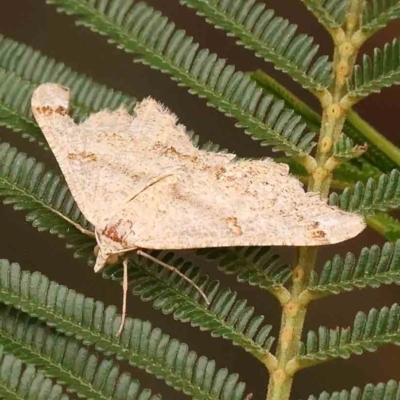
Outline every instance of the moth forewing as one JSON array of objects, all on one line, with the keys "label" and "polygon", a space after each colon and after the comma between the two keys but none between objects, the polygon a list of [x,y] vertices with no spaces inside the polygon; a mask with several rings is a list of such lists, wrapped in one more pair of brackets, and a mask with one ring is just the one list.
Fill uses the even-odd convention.
[{"label": "moth forewing", "polygon": [[112,112],[105,110],[92,115],[82,124],[76,124],[68,115],[69,90],[57,84],[47,83],[36,88],[32,98],[33,113],[58,162],[73,196],[82,212],[95,228],[99,249],[95,268],[98,272],[113,255],[124,255],[129,251],[137,249],[177,249],[234,246],[313,246],[337,243],[352,238],[365,228],[363,217],[330,206],[316,194],[305,192],[299,181],[289,174],[287,166],[268,160],[239,160],[232,154],[224,154],[200,150],[193,145],[183,126],[178,124],[175,116],[154,100],[147,99],[137,105],[133,117],[122,108]]}]

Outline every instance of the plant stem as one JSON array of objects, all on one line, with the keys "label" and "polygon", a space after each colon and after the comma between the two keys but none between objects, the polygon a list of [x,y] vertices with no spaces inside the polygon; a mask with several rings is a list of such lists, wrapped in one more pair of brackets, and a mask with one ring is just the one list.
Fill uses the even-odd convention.
[{"label": "plant stem", "polygon": [[[333,153],[334,144],[339,140],[346,117],[349,109],[344,107],[341,101],[347,93],[346,79],[352,74],[357,53],[362,41],[356,34],[359,30],[365,0],[350,0],[350,3],[344,27],[335,33],[334,40],[335,45],[333,70],[334,76],[334,81],[331,88],[321,98],[321,102],[323,111],[321,128],[316,155],[316,167],[309,177],[308,191],[319,192],[322,198],[327,198],[331,184],[333,171],[328,165]],[[301,297],[302,292],[308,288],[311,273],[315,266],[318,251],[318,247],[301,247],[299,250],[298,261],[293,273],[289,300],[283,305],[281,325],[276,355],[277,367],[271,372],[267,400],[288,400],[290,395],[294,374],[299,368],[296,359],[298,352],[306,314],[309,297],[305,296]]]}]

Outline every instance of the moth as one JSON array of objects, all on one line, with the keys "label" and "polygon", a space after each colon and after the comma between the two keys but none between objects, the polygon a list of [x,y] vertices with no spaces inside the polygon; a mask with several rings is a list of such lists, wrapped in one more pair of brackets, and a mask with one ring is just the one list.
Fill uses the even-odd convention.
[{"label": "moth", "polygon": [[179,249],[234,246],[316,246],[336,243],[352,238],[366,227],[363,218],[328,205],[317,194],[305,192],[300,182],[289,174],[288,165],[276,163],[270,159],[250,160],[237,158],[234,154],[218,153],[201,150],[194,146],[183,125],[177,124],[177,117],[155,100],[148,98],[137,105],[132,116],[123,108],[113,111],[104,110],[91,115],[82,124],[76,124],[68,114],[69,100],[69,89],[54,83],[46,83],[35,89],[32,98],[32,111],[54,154],[73,196],[86,219],[94,226],[99,250],[94,270],[99,272],[113,256],[143,249]]}]

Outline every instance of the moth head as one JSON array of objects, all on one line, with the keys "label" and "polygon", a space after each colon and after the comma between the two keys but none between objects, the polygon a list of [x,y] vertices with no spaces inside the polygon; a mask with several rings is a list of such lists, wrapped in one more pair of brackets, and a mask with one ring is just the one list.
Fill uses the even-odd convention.
[{"label": "moth head", "polygon": [[112,252],[106,248],[102,248],[98,245],[96,245],[94,249],[94,253],[96,257],[96,262],[94,268],[94,272],[98,272],[104,268],[105,266],[114,264],[118,261],[119,257],[120,256],[116,253]]},{"label": "moth head", "polygon": [[46,112],[44,111],[52,110],[56,113],[64,115],[67,113],[68,108],[69,104],[70,92],[68,88],[58,84],[54,83],[46,83],[37,87],[34,92],[32,96],[32,107],[36,112],[40,113],[41,111]]}]

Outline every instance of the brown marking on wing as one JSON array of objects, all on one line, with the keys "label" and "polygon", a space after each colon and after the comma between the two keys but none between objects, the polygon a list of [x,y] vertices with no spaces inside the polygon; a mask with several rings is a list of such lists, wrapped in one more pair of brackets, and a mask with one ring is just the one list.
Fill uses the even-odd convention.
[{"label": "brown marking on wing", "polygon": [[63,116],[67,114],[67,112],[66,108],[62,107],[63,106],[58,106],[57,109],[54,110],[55,113],[60,115]]},{"label": "brown marking on wing", "polygon": [[53,108],[49,106],[44,106],[40,107],[36,107],[35,109],[38,114],[42,114],[46,116],[49,116],[53,114]]},{"label": "brown marking on wing", "polygon": [[122,221],[123,220],[119,220],[118,222],[112,225],[107,225],[105,229],[103,230],[103,234],[107,237],[116,242],[122,243],[123,238],[118,231],[118,228]]},{"label": "brown marking on wing", "polygon": [[326,237],[326,233],[324,231],[320,230],[316,231],[315,230],[312,234],[312,238],[316,239],[319,238],[324,238]]},{"label": "brown marking on wing", "polygon": [[97,158],[95,154],[93,153],[88,153],[82,152],[80,153],[68,153],[68,159],[73,160],[91,161],[93,162],[97,161]]},{"label": "brown marking on wing", "polygon": [[132,231],[132,226],[133,224],[131,220],[124,220],[120,219],[115,223],[111,225],[107,225],[103,231],[103,234],[110,239],[116,242],[120,243],[124,245],[127,245],[125,241],[126,240],[124,240],[128,233]]},{"label": "brown marking on wing", "polygon": [[176,150],[176,148],[172,146],[169,146],[164,152],[164,154],[172,154],[176,156],[180,159],[185,160],[189,160],[193,162],[199,161],[198,160],[198,156],[196,155],[183,154]]},{"label": "brown marking on wing", "polygon": [[47,106],[44,106],[40,107],[36,107],[35,109],[38,114],[41,114],[46,116],[50,116],[54,113],[63,116],[67,114],[67,111],[65,107],[59,106],[55,109],[53,107]]},{"label": "brown marking on wing", "polygon": [[218,168],[218,169],[215,174],[218,180],[219,179],[220,179],[222,175],[226,172],[226,168],[222,167]]},{"label": "brown marking on wing", "polygon": [[223,219],[225,219],[225,220],[228,224],[229,229],[236,235],[242,235],[243,233],[241,228],[236,217],[228,217]]}]

